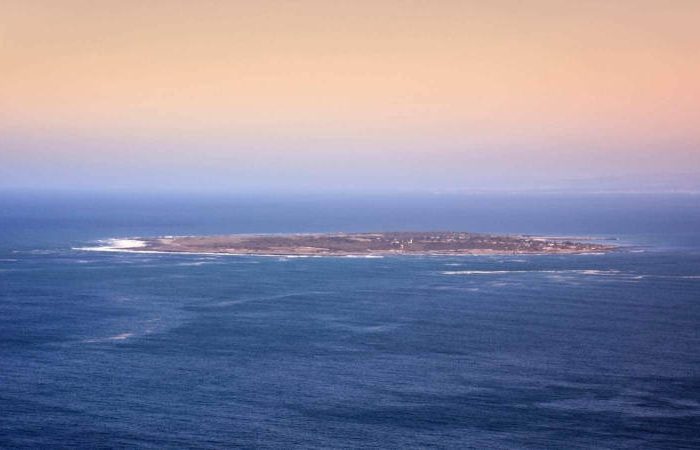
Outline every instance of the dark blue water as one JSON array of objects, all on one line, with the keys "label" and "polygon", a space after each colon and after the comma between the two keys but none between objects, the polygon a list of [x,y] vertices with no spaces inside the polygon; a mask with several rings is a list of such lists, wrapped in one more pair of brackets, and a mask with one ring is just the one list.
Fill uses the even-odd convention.
[{"label": "dark blue water", "polygon": [[[271,447],[360,448],[373,447],[516,448],[698,448],[700,444],[700,200],[694,196],[621,196],[575,197],[477,196],[257,198],[84,196],[13,194],[0,197],[0,447],[138,447],[163,448]],[[72,249],[102,238],[143,235],[402,229],[449,229],[613,237],[634,248],[607,255],[467,257],[315,258],[228,257],[84,252]]]}]

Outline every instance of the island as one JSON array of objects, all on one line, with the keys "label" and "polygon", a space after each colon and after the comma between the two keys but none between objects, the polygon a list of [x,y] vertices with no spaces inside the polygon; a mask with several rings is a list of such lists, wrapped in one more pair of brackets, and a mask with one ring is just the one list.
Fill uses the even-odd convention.
[{"label": "island", "polygon": [[608,252],[617,247],[600,243],[591,239],[549,238],[520,235],[500,235],[452,231],[420,232],[395,232],[325,233],[291,234],[242,234],[211,236],[173,236],[146,238],[133,238],[118,240],[119,244],[101,248],[124,251],[145,252],[231,254],[242,255],[363,256],[408,255],[476,255],[499,254],[575,254]]}]

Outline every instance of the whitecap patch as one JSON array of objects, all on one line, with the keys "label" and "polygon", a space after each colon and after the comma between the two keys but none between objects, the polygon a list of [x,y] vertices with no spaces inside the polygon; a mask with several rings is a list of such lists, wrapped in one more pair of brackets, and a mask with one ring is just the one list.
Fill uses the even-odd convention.
[{"label": "whitecap patch", "polygon": [[125,340],[133,336],[133,333],[124,333],[117,335],[107,338],[107,340],[114,340],[118,341],[121,340]]},{"label": "whitecap patch", "polygon": [[115,341],[123,341],[128,339],[134,336],[134,333],[127,332],[104,338],[89,339],[82,342],[89,343],[95,343]]},{"label": "whitecap patch", "polygon": [[146,242],[138,239],[109,239],[104,241],[97,241],[103,244],[103,245],[88,247],[81,247],[73,248],[73,250],[88,251],[116,252],[127,251],[144,247],[146,246]]}]

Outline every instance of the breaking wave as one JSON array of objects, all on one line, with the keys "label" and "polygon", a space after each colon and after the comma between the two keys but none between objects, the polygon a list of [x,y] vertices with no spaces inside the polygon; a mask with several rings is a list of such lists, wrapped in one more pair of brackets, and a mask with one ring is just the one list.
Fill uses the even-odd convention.
[{"label": "breaking wave", "polygon": [[97,241],[103,245],[87,247],[79,247],[73,248],[74,250],[89,251],[100,251],[104,252],[109,251],[116,251],[121,252],[143,247],[147,244],[145,241],[137,239],[109,239],[107,240]]}]

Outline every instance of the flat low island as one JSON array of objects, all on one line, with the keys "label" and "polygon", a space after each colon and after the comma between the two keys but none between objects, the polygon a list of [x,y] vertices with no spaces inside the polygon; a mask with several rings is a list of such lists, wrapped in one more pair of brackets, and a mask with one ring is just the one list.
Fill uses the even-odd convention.
[{"label": "flat low island", "polygon": [[615,247],[586,240],[573,240],[565,238],[543,238],[528,236],[498,235],[463,232],[369,232],[361,233],[268,234],[249,234],[210,236],[175,236],[122,240],[126,245],[111,247],[115,249],[139,252],[160,252],[262,255],[343,256],[402,255],[472,255],[495,254],[573,254],[611,251]]}]

